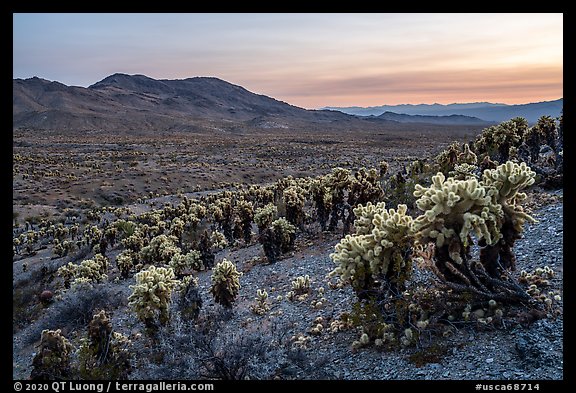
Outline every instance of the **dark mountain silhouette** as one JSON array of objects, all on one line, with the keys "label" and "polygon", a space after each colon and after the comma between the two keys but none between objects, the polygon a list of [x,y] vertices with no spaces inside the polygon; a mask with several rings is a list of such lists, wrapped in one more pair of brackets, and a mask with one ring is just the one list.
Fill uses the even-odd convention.
[{"label": "dark mountain silhouette", "polygon": [[483,125],[488,126],[495,123],[485,121],[476,117],[460,115],[437,116],[423,115],[412,115],[400,114],[388,111],[376,117],[371,116],[369,119],[373,119],[395,121],[402,123],[420,123],[433,124],[446,125],[450,124],[455,125]]},{"label": "dark mountain silhouette", "polygon": [[554,117],[560,116],[563,106],[563,98],[557,100],[515,105],[497,104],[485,102],[453,104],[444,105],[438,104],[421,104],[413,105],[409,104],[376,106],[372,107],[327,107],[323,109],[338,110],[350,114],[361,116],[378,116],[386,112],[393,112],[398,114],[432,116],[439,116],[460,115],[474,117],[491,122],[500,122],[508,120],[515,117],[524,117],[531,123],[535,123],[540,116],[547,115]]},{"label": "dark mountain silhouette", "polygon": [[60,130],[64,129],[87,130],[199,130],[214,128],[217,124],[262,124],[282,128],[287,124],[362,121],[337,111],[306,110],[266,96],[253,93],[241,87],[213,77],[197,77],[180,80],[156,80],[143,75],[114,74],[86,88],[69,86],[35,77],[28,79],[14,79],[13,84],[13,128],[23,128]]}]

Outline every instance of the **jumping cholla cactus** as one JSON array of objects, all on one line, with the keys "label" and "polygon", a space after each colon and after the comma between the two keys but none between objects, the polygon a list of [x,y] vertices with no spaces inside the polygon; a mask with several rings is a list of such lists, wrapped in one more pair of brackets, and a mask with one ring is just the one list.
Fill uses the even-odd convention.
[{"label": "jumping cholla cactus", "polygon": [[102,310],[95,314],[88,326],[88,337],[81,340],[81,345],[79,351],[79,370],[80,376],[84,379],[91,379],[95,380],[104,379],[126,379],[132,368],[131,361],[131,355],[128,348],[131,343],[130,340],[119,332],[114,332],[108,315],[106,314],[105,310]]},{"label": "jumping cholla cactus", "polygon": [[[434,263],[429,266],[440,279],[456,290],[467,290],[483,297],[499,300],[506,297],[513,299],[523,295],[512,285],[501,280],[502,269],[514,269],[515,264],[512,249],[515,240],[519,238],[525,222],[534,220],[525,213],[517,203],[524,199],[526,195],[518,191],[534,183],[535,174],[523,163],[519,165],[510,161],[491,170],[485,170],[481,182],[474,178],[463,180],[457,180],[451,177],[447,178],[441,173],[432,177],[432,184],[429,188],[417,185],[414,195],[420,198],[416,201],[417,207],[425,213],[414,220],[414,230],[419,242],[423,244],[435,242]],[[480,263],[472,264],[470,257],[470,248],[473,244],[472,233],[474,233],[480,247]]]},{"label": "jumping cholla cactus", "polygon": [[235,207],[236,212],[239,218],[242,233],[244,241],[246,245],[250,244],[252,237],[252,222],[254,218],[254,210],[252,202],[244,200],[240,200]]},{"label": "jumping cholla cactus", "polygon": [[284,202],[286,206],[286,219],[292,224],[298,227],[302,228],[304,221],[305,214],[304,211],[304,207],[306,200],[305,190],[298,186],[290,186],[283,191],[283,196]]},{"label": "jumping cholla cactus", "polygon": [[39,348],[33,360],[32,364],[33,368],[30,377],[31,380],[54,380],[67,379],[71,377],[70,361],[73,348],[69,341],[61,333],[61,329],[56,330],[43,330],[41,334],[41,340]]},{"label": "jumping cholla cactus", "polygon": [[198,279],[192,276],[187,276],[182,279],[178,292],[179,293],[177,306],[179,311],[184,318],[194,320],[198,318],[203,302],[199,292]]},{"label": "jumping cholla cactus", "polygon": [[174,271],[177,277],[181,278],[187,271],[195,270],[198,271],[204,270],[204,266],[202,261],[200,252],[196,250],[192,250],[186,254],[175,254],[170,261],[169,265]]},{"label": "jumping cholla cactus", "polygon": [[270,226],[271,223],[276,219],[278,211],[276,206],[271,203],[261,208],[257,209],[254,216],[254,220],[260,230],[264,229]]},{"label": "jumping cholla cactus", "polygon": [[392,209],[386,210],[384,201],[373,206],[370,202],[365,206],[360,206],[353,210],[358,218],[355,222],[356,234],[348,235],[336,245],[335,250],[330,256],[337,266],[330,274],[339,276],[343,282],[350,283],[361,299],[371,297],[370,293],[380,285],[384,285],[395,291],[403,289],[404,283],[411,275],[411,260],[409,256],[412,243],[411,231],[412,217],[406,214],[407,210],[406,205],[398,205],[398,210]]},{"label": "jumping cholla cactus", "polygon": [[231,308],[237,297],[240,287],[241,287],[239,279],[242,275],[242,273],[237,271],[236,267],[233,263],[226,259],[223,259],[223,261],[219,263],[214,267],[211,279],[212,283],[210,291],[214,298],[215,302],[220,304],[226,308]]},{"label": "jumping cholla cactus", "polygon": [[136,285],[129,286],[133,292],[128,298],[130,306],[134,308],[139,318],[152,333],[157,329],[156,318],[161,325],[165,325],[169,319],[169,307],[171,300],[172,290],[180,283],[175,278],[173,269],[169,268],[150,266],[149,268],[140,272],[135,275],[136,281]]},{"label": "jumping cholla cactus", "polygon": [[73,285],[82,283],[86,283],[90,284],[95,283],[99,283],[107,279],[107,258],[101,254],[97,254],[91,259],[87,259],[83,261],[78,265],[71,262],[61,267],[57,270],[57,274],[64,279],[65,288],[69,288]]},{"label": "jumping cholla cactus", "polygon": [[127,278],[130,276],[130,272],[134,269],[135,264],[134,263],[136,255],[132,250],[126,249],[121,252],[116,258],[116,264],[120,272],[122,278]]},{"label": "jumping cholla cactus", "polygon": [[268,294],[266,290],[264,290],[258,289],[254,304],[250,306],[250,310],[254,313],[258,315],[262,315],[266,313],[270,308],[270,306],[267,301],[268,297]]},{"label": "jumping cholla cactus", "polygon": [[273,229],[275,237],[275,241],[280,245],[280,249],[282,253],[288,252],[294,249],[294,244],[296,232],[296,227],[289,222],[283,218],[279,218],[271,223],[271,228]]},{"label": "jumping cholla cactus", "polygon": [[162,234],[153,238],[148,246],[143,247],[140,251],[140,257],[144,262],[156,265],[168,264],[174,255],[175,255],[181,252],[177,245],[178,239],[174,236],[167,236]]},{"label": "jumping cholla cactus", "polygon": [[293,280],[291,284],[292,290],[293,291],[295,295],[302,295],[310,292],[310,284],[311,284],[309,275],[304,275],[306,276],[300,276]]}]

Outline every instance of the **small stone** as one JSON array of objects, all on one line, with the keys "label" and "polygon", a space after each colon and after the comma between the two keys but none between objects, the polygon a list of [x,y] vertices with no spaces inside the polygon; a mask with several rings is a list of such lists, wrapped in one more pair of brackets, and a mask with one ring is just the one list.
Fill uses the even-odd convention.
[{"label": "small stone", "polygon": [[487,360],[486,358],[486,363],[493,363],[494,361],[494,359],[492,358],[488,358]]}]

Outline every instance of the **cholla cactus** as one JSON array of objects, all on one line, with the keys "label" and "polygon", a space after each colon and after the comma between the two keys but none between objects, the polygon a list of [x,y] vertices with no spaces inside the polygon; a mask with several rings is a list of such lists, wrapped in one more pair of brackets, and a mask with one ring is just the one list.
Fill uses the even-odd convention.
[{"label": "cholla cactus", "polygon": [[317,219],[319,221],[322,231],[325,231],[328,220],[330,216],[331,204],[331,195],[330,190],[325,184],[324,176],[317,179],[311,180],[310,188],[310,192],[315,204]]},{"label": "cholla cactus", "polygon": [[70,288],[71,285],[83,283],[98,283],[107,279],[107,258],[100,254],[96,254],[93,259],[87,259],[83,261],[78,265],[71,262],[59,268],[57,274],[64,279],[65,288]]},{"label": "cholla cactus", "polygon": [[463,164],[476,165],[478,160],[477,159],[477,155],[473,152],[470,150],[470,146],[468,144],[464,144],[463,148],[463,152],[458,155],[457,160],[458,164]]},{"label": "cholla cactus", "polygon": [[135,275],[136,281],[135,285],[130,286],[133,292],[128,298],[130,307],[133,307],[141,321],[153,332],[157,329],[156,318],[163,326],[169,321],[169,307],[171,300],[172,291],[179,283],[175,278],[174,271],[170,268],[150,266],[149,268],[140,272]]},{"label": "cholla cactus", "polygon": [[304,211],[304,206],[306,201],[305,190],[298,186],[291,186],[283,190],[283,197],[284,203],[286,207],[286,219],[292,224],[298,227],[302,228],[304,221],[305,214]]},{"label": "cholla cactus", "polygon": [[121,277],[128,278],[135,265],[134,260],[135,262],[136,254],[132,250],[126,249],[121,252],[116,258],[116,264],[120,272]]},{"label": "cholla cactus", "polygon": [[325,185],[330,189],[331,195],[330,199],[331,211],[330,219],[328,229],[330,231],[335,231],[339,221],[344,221],[345,199],[344,201],[345,190],[349,188],[352,179],[350,171],[346,169],[337,167],[333,169],[331,173],[325,177]]},{"label": "cholla cactus", "polygon": [[465,180],[473,178],[478,178],[477,172],[479,171],[478,166],[466,163],[461,164],[456,164],[453,170],[449,172],[449,175],[457,180]]},{"label": "cholla cactus", "polygon": [[61,329],[56,330],[43,330],[41,336],[41,340],[39,348],[33,360],[32,364],[33,368],[30,377],[31,380],[54,380],[67,379],[71,377],[70,360],[73,348],[69,341],[61,333]]},{"label": "cholla cactus", "polygon": [[[519,237],[525,221],[533,219],[522,211],[516,203],[524,199],[525,195],[518,191],[533,183],[534,173],[523,163],[519,165],[510,161],[491,170],[485,170],[481,181],[473,178],[465,180],[457,180],[451,177],[447,178],[441,173],[433,176],[430,188],[417,185],[413,195],[420,198],[415,203],[425,213],[414,220],[414,229],[421,244],[435,242],[435,260],[430,266],[442,281],[449,283],[453,289],[470,291],[478,295],[499,300],[506,297],[510,300],[524,297],[515,286],[501,280],[502,269],[513,269],[515,265],[512,249],[515,240]],[[470,247],[474,244],[471,233],[474,233],[480,248],[480,263],[472,265],[470,257]]]},{"label": "cholla cactus", "polygon": [[156,265],[168,264],[174,255],[180,253],[180,249],[177,245],[178,239],[174,236],[158,235],[151,240],[149,245],[142,248],[139,253],[140,257],[144,262]]},{"label": "cholla cactus", "polygon": [[380,179],[377,170],[372,168],[373,169],[360,168],[360,170],[354,174],[354,178],[351,178],[350,189],[348,193],[347,206],[348,214],[344,222],[343,234],[349,233],[350,228],[356,217],[353,208],[359,205],[363,205],[372,202],[380,201],[384,195],[383,190],[380,184]]},{"label": "cholla cactus", "polygon": [[482,133],[473,143],[473,149],[478,155],[487,154],[492,159],[499,162],[503,162],[509,160],[509,152],[511,147],[518,147],[520,144],[524,135],[528,129],[528,124],[525,118],[515,118],[513,119],[487,128]]},{"label": "cholla cactus", "polygon": [[240,223],[244,241],[246,245],[250,244],[252,237],[252,222],[254,218],[254,210],[252,202],[244,200],[239,200],[235,208],[235,209],[239,218]]},{"label": "cholla cactus", "polygon": [[185,273],[194,270],[199,271],[204,270],[204,266],[202,261],[200,252],[196,250],[192,250],[186,254],[175,254],[169,262],[169,266],[173,269],[176,276],[180,278],[184,276]]},{"label": "cholla cactus", "polygon": [[299,276],[291,282],[291,284],[292,290],[295,295],[302,295],[310,292],[311,288],[310,287],[310,279],[309,275],[304,275],[306,276]]},{"label": "cholla cactus", "polygon": [[270,306],[267,301],[268,299],[268,294],[266,290],[257,289],[257,293],[255,299],[255,303],[250,306],[250,310],[254,313],[258,315],[262,315],[266,313],[270,308]]},{"label": "cholla cactus", "polygon": [[227,308],[231,308],[236,299],[239,290],[241,286],[239,279],[242,275],[242,273],[237,271],[236,267],[233,263],[226,259],[223,259],[223,261],[219,263],[214,267],[212,277],[211,276],[212,285],[210,291],[213,296],[216,303],[218,303]]},{"label": "cholla cactus", "polygon": [[356,234],[347,236],[336,245],[335,250],[330,256],[337,266],[330,274],[339,275],[342,281],[350,283],[358,295],[362,298],[370,297],[369,292],[379,285],[384,284],[389,285],[392,290],[401,289],[404,285],[405,280],[411,276],[411,262],[409,255],[412,242],[411,235],[412,217],[406,214],[407,209],[406,205],[399,205],[397,210],[393,209],[386,210],[384,201],[373,206],[370,202],[365,206],[359,206],[354,211],[358,218],[355,223]]},{"label": "cholla cactus", "polygon": [[181,281],[178,292],[179,294],[177,306],[183,317],[194,320],[198,318],[203,302],[199,292],[198,279],[192,276],[186,276]]},{"label": "cholla cactus", "polygon": [[228,246],[228,242],[227,239],[223,233],[219,231],[213,231],[211,234],[210,239],[212,243],[212,246],[214,250],[221,250]]},{"label": "cholla cactus", "polygon": [[277,242],[280,246],[281,253],[285,253],[294,249],[294,244],[296,231],[296,227],[283,218],[281,218],[276,220],[271,223],[271,227],[274,232],[276,244]]},{"label": "cholla cactus", "polygon": [[254,216],[254,220],[260,230],[262,230],[270,226],[271,223],[276,219],[278,211],[276,206],[270,203],[264,207],[257,209]]},{"label": "cholla cactus", "polygon": [[84,379],[126,379],[132,368],[131,361],[131,355],[127,347],[131,344],[129,339],[120,333],[114,332],[108,316],[104,310],[102,310],[94,315],[88,327],[88,339],[81,339],[81,345],[79,351],[79,370],[80,376]]}]

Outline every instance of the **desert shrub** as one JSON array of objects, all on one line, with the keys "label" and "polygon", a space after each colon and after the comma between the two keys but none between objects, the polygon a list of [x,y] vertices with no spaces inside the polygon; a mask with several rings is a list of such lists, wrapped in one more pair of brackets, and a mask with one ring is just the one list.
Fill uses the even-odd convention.
[{"label": "desert shrub", "polygon": [[171,321],[170,326],[160,330],[157,343],[144,351],[138,358],[146,359],[131,376],[138,379],[187,380],[209,379],[214,380],[240,380],[251,379],[265,380],[272,379],[280,367],[287,362],[289,353],[287,346],[287,326],[276,323],[266,324],[252,324],[240,329],[228,325],[229,311],[223,308],[215,311],[203,312],[197,320],[190,321],[175,314]]},{"label": "desert shrub", "polygon": [[109,284],[102,284],[97,286],[77,289],[72,288],[64,293],[61,299],[53,302],[49,309],[49,312],[44,313],[26,332],[21,340],[27,345],[32,344],[38,337],[41,333],[42,329],[50,329],[54,330],[60,328],[66,331],[75,331],[82,328],[88,324],[96,311],[102,309],[114,310],[126,304],[126,298]]}]

